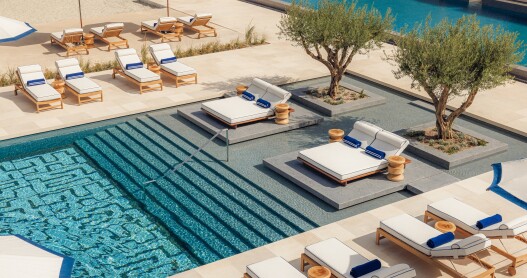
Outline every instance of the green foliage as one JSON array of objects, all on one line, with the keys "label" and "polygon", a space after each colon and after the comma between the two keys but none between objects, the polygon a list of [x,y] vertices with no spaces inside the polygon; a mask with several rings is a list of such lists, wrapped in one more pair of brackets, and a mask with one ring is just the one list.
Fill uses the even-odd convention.
[{"label": "green foliage", "polygon": [[366,5],[358,7],[357,2],[321,0],[316,8],[306,0],[293,1],[286,15],[282,16],[279,26],[279,34],[295,44],[302,47],[310,57],[324,64],[329,70],[332,78],[329,93],[333,98],[337,98],[338,85],[347,67],[357,53],[365,53],[374,48],[381,45],[392,25],[394,20],[389,9],[383,17],[376,8],[370,8]]},{"label": "green foliage", "polygon": [[[442,20],[439,24],[432,26],[429,17],[424,24],[416,25],[411,31],[403,30],[401,37],[396,40],[398,46],[388,58],[396,64],[398,68],[394,73],[397,79],[407,76],[412,79],[412,87],[425,90],[430,97],[436,109],[436,121],[439,137],[444,139],[453,138],[452,125],[455,119],[465,111],[472,103],[477,93],[481,91],[490,89],[504,84],[513,78],[508,74],[512,65],[522,60],[523,54],[519,50],[524,42],[517,41],[517,33],[508,32],[499,26],[495,27],[491,25],[481,26],[475,16],[466,16],[452,23],[447,19]],[[454,97],[464,97],[463,103],[449,115],[445,115],[447,104]]]}]

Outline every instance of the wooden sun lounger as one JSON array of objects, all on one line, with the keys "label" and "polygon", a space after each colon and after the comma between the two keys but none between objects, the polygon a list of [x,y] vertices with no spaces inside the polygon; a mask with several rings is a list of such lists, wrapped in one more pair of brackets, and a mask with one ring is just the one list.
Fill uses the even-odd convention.
[{"label": "wooden sun lounger", "polygon": [[181,85],[193,84],[197,84],[198,82],[198,77],[197,73],[189,74],[187,75],[177,76],[166,70],[161,67],[160,66],[161,72],[161,73],[169,77],[174,80],[176,84],[176,88],[180,86]]},{"label": "wooden sun lounger", "polygon": [[[119,48],[120,46],[124,46],[125,48],[129,48],[128,40],[120,36],[121,32],[125,29],[121,28],[117,28],[103,29],[103,33],[101,37],[98,33],[91,31],[91,32],[96,38],[104,42],[104,43],[108,44],[108,51],[110,51],[112,47]],[[109,38],[115,38],[118,40],[109,40]]]},{"label": "wooden sun lounger", "polygon": [[36,112],[38,113],[41,111],[56,109],[63,109],[63,99],[61,98],[52,100],[42,101],[37,101],[32,95],[27,92],[22,84],[22,79],[17,70],[17,76],[20,83],[15,84],[14,94],[18,96],[18,91],[20,91],[31,101],[36,105]]},{"label": "wooden sun lounger", "polygon": [[184,27],[188,28],[197,33],[198,33],[198,39],[200,39],[202,35],[214,34],[213,35],[215,38],[217,35],[216,29],[208,24],[212,17],[213,16],[208,16],[206,17],[198,17],[194,19],[190,25],[184,24]]},{"label": "wooden sun lounger", "polygon": [[[513,277],[516,273],[516,268],[522,265],[527,263],[527,254],[522,255],[518,256],[515,256],[500,248],[492,244],[491,249],[497,253],[512,261],[511,265],[508,268],[508,273]],[[446,220],[428,211],[425,211],[423,222],[427,223],[433,220],[438,221],[444,221]],[[455,231],[465,236],[471,236],[472,234],[458,226],[457,226]],[[519,236],[509,237],[509,239],[515,239],[527,245],[527,240],[525,237],[517,235]],[[502,239],[502,237],[487,237],[493,239]]]},{"label": "wooden sun lounger", "polygon": [[[468,277],[464,275],[433,258],[415,249],[411,246],[397,238],[381,228],[377,228],[376,235],[376,244],[379,245],[381,239],[385,238],[389,240],[400,247],[416,256],[424,261],[437,267],[445,272],[450,275],[457,278],[464,278]],[[468,255],[466,258],[478,264],[485,269],[485,271],[472,277],[473,278],[483,278],[488,277],[495,278],[495,267],[481,260],[476,256],[472,255]]]},{"label": "wooden sun lounger", "polygon": [[51,44],[55,43],[66,49],[68,58],[70,55],[70,53],[75,53],[80,54],[84,52],[86,53],[84,54],[89,54],[88,48],[84,42],[83,41],[83,33],[71,33],[73,34],[69,34],[63,35],[62,40],[58,40],[52,36],[50,36],[50,42]]},{"label": "wooden sun lounger", "polygon": [[116,75],[117,74],[118,74],[124,77],[133,83],[139,86],[140,90],[140,94],[142,94],[146,91],[150,91],[158,89],[162,91],[163,89],[163,84],[161,79],[147,82],[140,82],[131,77],[126,74],[120,66],[113,68],[112,78],[115,79]]},{"label": "wooden sun lounger", "polygon": [[141,23],[141,32],[149,32],[158,36],[161,37],[161,42],[165,42],[165,40],[172,41],[177,38],[180,42],[181,41],[182,33],[175,28],[175,23],[178,21],[171,21],[169,22],[158,22],[155,30],[149,28],[144,26]]}]

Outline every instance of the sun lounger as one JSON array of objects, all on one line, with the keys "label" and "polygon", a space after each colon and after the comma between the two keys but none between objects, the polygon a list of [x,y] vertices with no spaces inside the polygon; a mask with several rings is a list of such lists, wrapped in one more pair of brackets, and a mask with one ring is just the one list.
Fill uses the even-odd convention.
[{"label": "sun lounger", "polygon": [[80,28],[70,28],[68,29],[64,29],[63,32],[55,32],[50,34],[50,40],[51,44],[56,43],[62,47],[67,50],[67,56],[69,57],[70,53],[74,53],[81,54],[81,53],[90,54],[87,47],[83,40],[83,30]]},{"label": "sun lounger", "polygon": [[144,91],[157,90],[155,89],[163,90],[163,84],[160,76],[149,70],[145,68],[138,55],[137,54],[136,50],[132,48],[126,49],[115,50],[115,55],[119,65],[119,68],[114,68],[112,76],[115,79],[116,74],[119,74],[140,87],[140,91],[141,95]]},{"label": "sun lounger", "polygon": [[151,45],[149,48],[151,54],[155,61],[160,67],[162,73],[166,75],[175,80],[177,86],[187,84],[197,84],[197,73],[195,69],[188,66],[178,61],[173,52],[170,46],[166,43],[160,43],[162,44]]},{"label": "sun lounger", "polygon": [[[267,119],[274,116],[276,104],[287,102],[291,95],[291,93],[278,87],[257,78],[254,78],[247,91],[254,96],[252,100],[248,100],[242,97],[233,97],[210,101],[202,103],[201,110],[227,125],[234,128],[242,124],[250,123]],[[256,104],[259,99],[263,100],[269,103],[269,108],[265,108]]]},{"label": "sun lounger", "polygon": [[124,23],[111,23],[101,27],[95,27],[90,29],[90,32],[95,35],[95,37],[107,44],[108,44],[108,51],[111,51],[112,46],[117,48],[121,46],[128,48],[129,46],[127,39],[120,36],[121,33],[124,29]]},{"label": "sun lounger", "polygon": [[[444,220],[454,223],[457,227],[456,231],[468,236],[476,234],[482,234],[493,239],[508,239],[517,240],[527,245],[527,241],[523,235],[527,230],[527,215],[505,222],[500,221],[487,227],[479,228],[477,224],[479,220],[487,219],[491,216],[454,198],[449,198],[428,205],[427,210],[425,213],[424,221],[427,222],[431,220]],[[491,249],[511,260],[512,264],[509,267],[508,272],[513,276],[516,272],[516,267],[527,263],[527,254],[516,256],[493,244]]]},{"label": "sun lounger", "polygon": [[200,13],[193,16],[179,17],[176,21],[183,23],[185,27],[186,27],[197,33],[198,33],[198,39],[201,38],[201,35],[212,34],[216,37],[217,36],[216,29],[208,24],[212,17],[212,14],[208,13]]},{"label": "sun lounger", "polygon": [[467,277],[450,266],[439,261],[442,259],[448,259],[453,267],[453,260],[469,259],[485,270],[473,277],[494,277],[495,268],[491,265],[481,260],[477,257],[477,253],[491,247],[491,242],[485,235],[481,234],[473,235],[464,239],[455,239],[443,243],[431,248],[427,243],[430,239],[435,238],[444,234],[425,223],[407,214],[404,214],[381,221],[381,222],[376,234],[376,244],[379,245],[381,239],[385,238],[404,249],[415,255],[421,259],[438,267],[453,277]]},{"label": "sun lounger", "polygon": [[[408,140],[390,132],[384,130],[372,124],[362,121],[357,121],[354,125],[353,130],[346,136],[356,139],[361,144],[356,148],[351,146],[343,141],[323,145],[305,150],[299,152],[298,159],[308,166],[341,184],[346,185],[351,181],[371,175],[382,171],[387,168],[388,163],[387,158],[393,155],[400,155],[409,144]],[[375,148],[377,150],[384,152],[384,158],[375,157],[366,153],[367,146]]]},{"label": "sun lounger", "polygon": [[50,85],[46,81],[40,65],[31,65],[25,66],[18,67],[16,72],[20,83],[15,85],[15,96],[20,91],[35,104],[37,113],[44,110],[56,109],[57,108],[63,109],[63,101],[60,93],[59,93]]},{"label": "sun lounger", "polygon": [[143,21],[141,24],[141,32],[149,32],[156,35],[161,37],[161,42],[167,40],[171,41],[176,38],[181,41],[182,32],[178,32],[175,27],[176,22],[177,24],[177,19],[173,17],[162,17],[157,20],[153,20]]},{"label": "sun lounger", "polygon": [[85,77],[83,72],[79,65],[79,61],[75,58],[68,58],[70,59],[59,60],[55,63],[59,73],[61,77],[65,82],[65,86],[72,94],[76,96],[78,104],[90,102],[100,100],[102,103],[103,97],[102,88],[97,84],[89,78]]},{"label": "sun lounger", "polygon": [[256,263],[247,266],[245,275],[244,273],[244,278],[307,278],[303,274],[281,257],[275,257]]},{"label": "sun lounger", "polygon": [[[320,265],[330,269],[334,277],[352,278],[351,272],[353,268],[372,262],[365,257],[358,253],[350,247],[335,238],[330,238],[328,239],[305,247],[305,251],[301,256],[301,271],[304,271],[305,265],[308,264],[312,266],[316,266]],[[416,277],[416,273],[414,269],[405,264],[399,264],[389,267],[383,267],[377,268],[372,271],[362,275],[359,277],[368,278],[378,277],[409,278]]]}]

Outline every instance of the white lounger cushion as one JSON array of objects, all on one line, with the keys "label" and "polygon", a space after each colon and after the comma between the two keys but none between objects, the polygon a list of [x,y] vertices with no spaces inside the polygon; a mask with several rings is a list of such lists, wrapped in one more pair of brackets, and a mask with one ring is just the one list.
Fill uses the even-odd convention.
[{"label": "white lounger cushion", "polygon": [[462,229],[472,234],[481,233],[488,237],[502,237],[504,238],[519,235],[527,231],[527,216],[523,216],[507,222],[502,222],[485,228],[481,230],[475,226],[478,221],[491,216],[483,212],[454,198],[448,198],[428,205],[428,211],[444,219],[453,223]]},{"label": "white lounger cushion", "polygon": [[263,108],[255,104],[255,101],[248,101],[240,97],[232,97],[228,98],[210,101],[201,104],[203,109],[224,121],[230,124],[234,124],[274,115],[273,109]]},{"label": "white lounger cushion", "polygon": [[73,73],[82,72],[82,69],[80,68],[78,60],[75,58],[70,58],[56,61],[55,63],[57,67],[59,73],[62,79],[74,90],[78,93],[82,94],[100,91],[103,89],[99,85],[90,79],[86,77],[66,80],[66,75]]},{"label": "white lounger cushion", "polygon": [[79,28],[68,28],[66,29],[65,29],[61,32],[55,32],[51,33],[51,36],[55,39],[59,41],[62,41],[63,36],[69,34],[79,33],[83,33],[83,29]]},{"label": "white lounger cushion", "polygon": [[379,132],[378,132],[375,139],[371,145],[374,148],[382,151],[386,154],[386,158],[393,155],[400,155],[404,150],[408,146],[409,142],[408,140],[393,133],[384,130]]},{"label": "white lounger cushion", "polygon": [[354,124],[353,128],[348,135],[349,136],[359,141],[361,141],[361,148],[364,149],[372,143],[375,139],[376,134],[382,130],[381,128],[370,123],[363,121],[356,121]]},{"label": "white lounger cushion", "polygon": [[100,27],[95,27],[90,29],[90,31],[102,37],[104,35],[104,31],[108,29],[113,29],[124,28],[124,23],[109,23],[104,26]]},{"label": "white lounger cushion", "polygon": [[172,22],[176,22],[177,20],[176,18],[172,17],[162,17],[157,20],[152,20],[144,21],[140,24],[143,26],[148,28],[152,30],[156,30],[156,29],[159,24],[159,23]]},{"label": "white lounger cushion", "polygon": [[213,17],[211,13],[198,13],[193,16],[178,17],[177,19],[178,21],[187,25],[192,25],[192,23],[194,20],[194,18]]},{"label": "white lounger cushion", "polygon": [[407,214],[403,214],[381,221],[380,227],[384,230],[413,248],[426,255],[433,257],[448,257],[455,258],[464,257],[490,247],[491,245],[491,241],[481,234],[474,235],[462,240],[456,239],[448,243],[432,249],[425,244],[428,240],[441,234],[441,232],[411,216]]},{"label": "white lounger cushion", "polygon": [[198,73],[195,69],[188,66],[182,63],[176,61],[171,63],[163,64],[162,63],[161,68],[176,76],[183,76]]},{"label": "white lounger cushion", "polygon": [[150,52],[157,64],[161,66],[161,68],[176,76],[181,76],[193,74],[198,73],[195,69],[177,61],[171,63],[161,64],[161,60],[168,58],[176,57],[175,56],[170,46],[166,43],[160,43],[162,44],[151,45],[149,48]]},{"label": "white lounger cushion", "polygon": [[22,80],[23,86],[28,93],[37,101],[44,101],[60,99],[61,95],[50,85],[46,83],[41,85],[27,86],[27,82],[31,80],[45,79],[42,69],[40,65],[31,65],[27,66],[22,66],[17,68],[18,71]]},{"label": "white lounger cushion", "polygon": [[301,272],[294,267],[281,257],[274,257],[269,259],[253,264],[246,266],[246,272],[253,278],[306,278]]},{"label": "white lounger cushion", "polygon": [[363,149],[359,148],[355,149],[341,142],[333,142],[335,143],[326,144],[306,150],[300,151],[298,157],[304,160],[328,174],[342,181],[370,172],[386,168],[388,163],[385,159],[381,160],[366,154]]},{"label": "white lounger cushion", "polygon": [[141,61],[135,49],[131,48],[126,49],[121,49],[115,51],[116,58],[121,66],[125,74],[130,77],[141,83],[152,81],[160,79],[160,76],[149,70],[145,68],[142,68],[127,70],[126,67],[127,64],[137,63],[141,62]]},{"label": "white lounger cushion", "polygon": [[[339,278],[352,278],[350,272],[353,267],[363,264],[369,261],[368,259],[361,255],[351,248],[335,238],[330,238],[328,239],[305,247],[305,253],[319,264],[326,267],[330,268],[335,276]],[[360,277],[387,277],[410,278],[415,277],[415,270],[405,264],[402,264],[391,267],[385,267]]]}]

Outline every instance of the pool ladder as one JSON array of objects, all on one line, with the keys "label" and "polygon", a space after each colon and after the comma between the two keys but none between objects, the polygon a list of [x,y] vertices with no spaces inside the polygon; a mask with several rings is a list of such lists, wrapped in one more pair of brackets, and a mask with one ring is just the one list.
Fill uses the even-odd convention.
[{"label": "pool ladder", "polygon": [[206,142],[197,149],[189,156],[181,162],[177,164],[172,168],[166,171],[161,175],[154,179],[144,182],[143,185],[144,185],[157,182],[157,180],[165,178],[169,173],[174,173],[178,171],[181,167],[193,159],[195,155],[196,155],[200,152],[211,142],[224,131],[226,132],[226,138],[227,160],[228,163],[229,159],[229,130],[227,127],[226,129],[222,129],[220,130],[215,134]]}]

